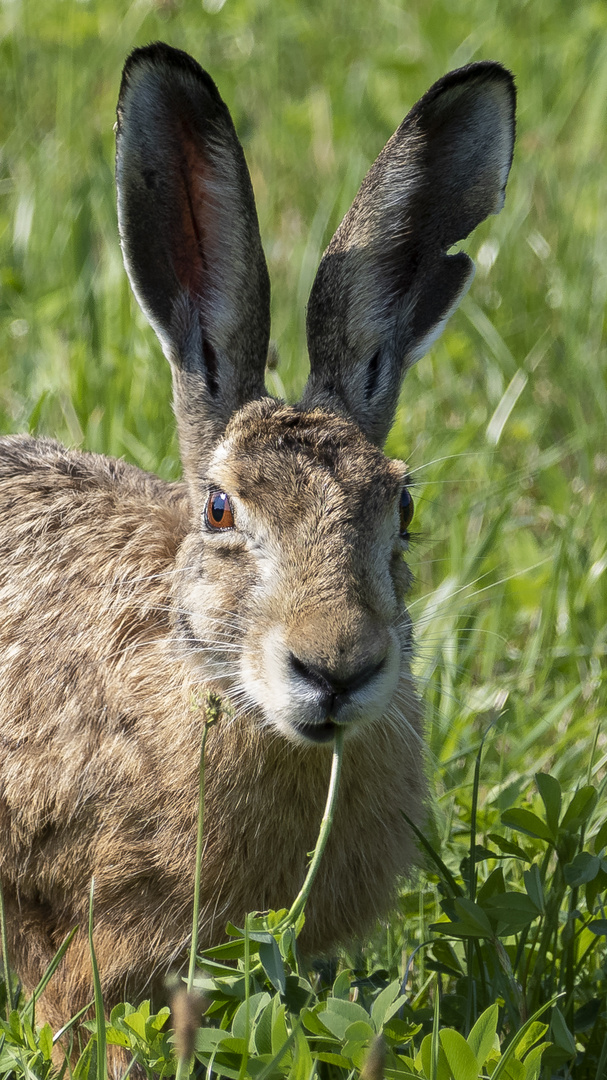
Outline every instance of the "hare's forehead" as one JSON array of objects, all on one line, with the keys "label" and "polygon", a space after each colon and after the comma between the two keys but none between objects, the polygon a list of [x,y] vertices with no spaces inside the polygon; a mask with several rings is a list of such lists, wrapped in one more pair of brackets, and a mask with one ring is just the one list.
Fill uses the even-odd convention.
[{"label": "hare's forehead", "polygon": [[391,501],[400,492],[406,473],[405,464],[387,458],[376,448],[351,424],[338,424],[335,432],[318,423],[296,425],[284,423],[277,421],[256,429],[241,430],[228,435],[218,446],[210,464],[209,480],[244,498],[257,499],[280,492],[283,498],[305,501],[306,496],[328,498],[333,491],[336,497],[367,498],[372,491],[374,501]]}]

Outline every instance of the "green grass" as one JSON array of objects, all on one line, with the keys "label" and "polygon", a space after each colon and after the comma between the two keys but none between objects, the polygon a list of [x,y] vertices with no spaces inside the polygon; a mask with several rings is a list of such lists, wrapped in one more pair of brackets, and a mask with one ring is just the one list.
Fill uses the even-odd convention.
[{"label": "green grass", "polygon": [[[417,625],[419,679],[425,687],[438,848],[453,874],[469,846],[475,755],[485,737],[476,828],[481,841],[513,804],[541,805],[532,774],[551,771],[567,792],[591,782],[605,802],[607,602],[607,373],[604,316],[607,293],[607,7],[601,2],[454,0],[448,2],[341,0],[195,0],[88,0],[3,0],[0,17],[0,431],[30,430],[128,459],[171,479],[179,474],[168,368],[130,293],[118,249],[113,183],[113,122],[121,65],[132,47],[159,38],[191,52],[210,70],[232,112],[249,161],[273,286],[272,333],[280,355],[279,369],[269,375],[269,389],[295,399],[306,378],[304,306],[322,250],[348,207],[365,171],[412,103],[445,70],[482,57],[500,60],[514,71],[520,93],[517,147],[504,211],[483,225],[466,244],[478,267],[472,289],[439,343],[407,377],[387,451],[408,459],[416,477],[416,542],[410,559],[417,581],[410,606]],[[402,894],[408,927],[397,917],[351,963],[402,972],[400,952],[423,940],[438,912],[438,878],[430,873],[420,892]],[[605,993],[604,938],[588,962],[586,977]],[[428,974],[422,949],[414,969],[418,989]],[[508,872],[519,889],[523,881],[514,863]],[[495,864],[480,861],[483,881]]]}]

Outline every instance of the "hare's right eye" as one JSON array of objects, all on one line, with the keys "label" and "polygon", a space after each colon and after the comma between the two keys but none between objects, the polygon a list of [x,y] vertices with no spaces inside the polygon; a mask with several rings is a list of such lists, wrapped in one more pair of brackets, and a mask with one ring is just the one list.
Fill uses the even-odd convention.
[{"label": "hare's right eye", "polygon": [[414,502],[408,488],[404,487],[400,497],[399,505],[400,525],[400,533],[402,538],[407,538],[409,534],[409,526],[413,518],[414,512]]},{"label": "hare's right eye", "polygon": [[223,492],[216,492],[211,493],[208,497],[204,512],[204,520],[207,527],[212,530],[222,530],[229,529],[234,527],[234,519],[232,509],[227,494]]}]

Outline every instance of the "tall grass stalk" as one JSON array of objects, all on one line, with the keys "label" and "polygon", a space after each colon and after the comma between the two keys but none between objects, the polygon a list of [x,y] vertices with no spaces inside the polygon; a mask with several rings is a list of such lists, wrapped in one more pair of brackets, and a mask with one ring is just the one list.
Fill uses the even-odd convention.
[{"label": "tall grass stalk", "polygon": [[6,999],[7,1019],[9,1019],[13,1008],[13,1001],[9,967],[8,946],[8,940],[4,899],[1,880],[0,883],[0,937],[2,948],[4,973],[6,990]]},{"label": "tall grass stalk", "polygon": [[[209,730],[218,718],[214,715],[205,719],[201,740],[199,764],[198,806],[194,891],[191,940],[186,990],[189,998],[193,998],[198,944],[200,901],[200,895],[204,833],[205,773],[205,763],[206,743]],[[186,1053],[180,1053],[178,1061],[176,1075],[176,1080],[181,1080],[191,1072],[191,1061]]]},{"label": "tall grass stalk", "polygon": [[324,812],[321,822],[318,838],[304,882],[300,891],[284,919],[280,923],[277,929],[282,930],[295,924],[304,910],[328,840],[333,822],[336,802],[338,793],[343,754],[344,731],[342,727],[337,726],[335,735],[331,771],[328,793]]},{"label": "tall grass stalk", "polygon": [[207,736],[210,728],[216,721],[215,717],[205,720],[201,741],[199,769],[198,823],[197,828],[196,857],[192,930],[187,983],[187,993],[192,993],[195,974],[198,942],[200,902],[200,895],[204,830],[205,773],[205,755]]},{"label": "tall grass stalk", "polygon": [[94,888],[94,876],[91,880],[89,903],[88,938],[93,976],[96,1032],[97,1036],[97,1080],[107,1080],[107,1058],[105,1016],[100,976],[94,947],[93,932]]}]

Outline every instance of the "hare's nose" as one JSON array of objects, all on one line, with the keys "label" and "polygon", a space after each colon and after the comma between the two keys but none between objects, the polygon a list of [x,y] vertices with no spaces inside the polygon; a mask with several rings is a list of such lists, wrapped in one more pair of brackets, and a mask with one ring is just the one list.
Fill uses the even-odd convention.
[{"label": "hare's nose", "polygon": [[302,679],[323,698],[323,704],[329,712],[337,708],[342,701],[357,691],[364,689],[370,681],[380,674],[385,664],[387,653],[385,649],[382,654],[352,668],[348,671],[341,670],[338,672],[328,667],[315,663],[309,659],[296,656],[292,651],[288,657],[291,670],[298,678]]}]

